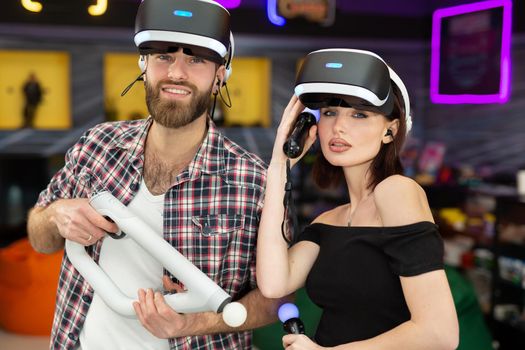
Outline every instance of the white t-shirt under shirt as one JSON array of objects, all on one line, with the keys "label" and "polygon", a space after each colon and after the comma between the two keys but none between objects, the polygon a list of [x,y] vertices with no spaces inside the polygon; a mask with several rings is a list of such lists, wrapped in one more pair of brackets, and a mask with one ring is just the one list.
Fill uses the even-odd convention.
[{"label": "white t-shirt under shirt", "polygon": [[[128,317],[120,315],[107,306],[96,291],[80,334],[80,346],[82,350],[121,349],[131,350],[136,349],[145,350],[149,349],[156,350],[169,349],[168,339],[159,339],[147,331],[136,317]],[[133,240],[129,236],[116,240],[108,236],[104,239],[100,254],[99,265],[102,269],[114,282],[124,294],[133,299],[138,299],[138,290],[149,288],[156,290],[162,290],[163,266],[150,255]],[[150,193],[143,180],[139,191],[128,207],[131,211],[135,213],[161,236],[163,232],[163,211],[164,195],[155,196]]]}]

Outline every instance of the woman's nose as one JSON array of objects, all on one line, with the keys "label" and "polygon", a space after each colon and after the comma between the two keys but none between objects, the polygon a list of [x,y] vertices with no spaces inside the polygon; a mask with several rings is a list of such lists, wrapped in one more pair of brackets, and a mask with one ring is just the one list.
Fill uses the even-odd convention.
[{"label": "woman's nose", "polygon": [[346,129],[345,119],[343,115],[339,114],[341,115],[337,115],[334,119],[333,128],[334,133],[338,134],[339,133],[345,133]]}]

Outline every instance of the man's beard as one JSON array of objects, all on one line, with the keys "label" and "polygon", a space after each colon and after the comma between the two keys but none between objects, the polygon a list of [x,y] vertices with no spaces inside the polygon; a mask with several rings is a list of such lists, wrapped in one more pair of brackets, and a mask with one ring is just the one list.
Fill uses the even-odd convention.
[{"label": "man's beard", "polygon": [[165,80],[158,82],[156,87],[154,87],[146,81],[146,101],[149,112],[154,120],[164,127],[171,128],[179,128],[188,125],[200,117],[209,107],[209,100],[213,85],[206,91],[200,93],[196,86],[187,82],[177,82],[176,84],[180,86],[187,86],[191,91],[191,99],[188,105],[179,101],[161,99],[160,94],[162,84],[169,84],[174,82]]}]

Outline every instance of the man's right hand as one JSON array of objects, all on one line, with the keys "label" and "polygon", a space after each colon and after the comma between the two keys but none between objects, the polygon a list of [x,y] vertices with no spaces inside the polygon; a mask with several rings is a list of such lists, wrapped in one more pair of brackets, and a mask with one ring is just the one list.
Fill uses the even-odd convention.
[{"label": "man's right hand", "polygon": [[116,224],[106,219],[95,210],[89,203],[89,199],[61,199],[51,204],[53,210],[50,219],[56,226],[60,235],[64,238],[81,244],[86,246],[91,245],[104,237],[107,232],[115,233],[119,230]]}]

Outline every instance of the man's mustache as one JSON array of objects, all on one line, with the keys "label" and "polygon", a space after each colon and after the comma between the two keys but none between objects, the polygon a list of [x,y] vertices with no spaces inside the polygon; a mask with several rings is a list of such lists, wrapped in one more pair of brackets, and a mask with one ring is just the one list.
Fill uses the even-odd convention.
[{"label": "man's mustache", "polygon": [[184,86],[190,88],[192,92],[195,92],[196,90],[196,86],[186,81],[175,81],[170,79],[166,79],[158,82],[156,87],[158,88],[156,89],[160,89],[162,85],[169,84],[173,85]]}]

